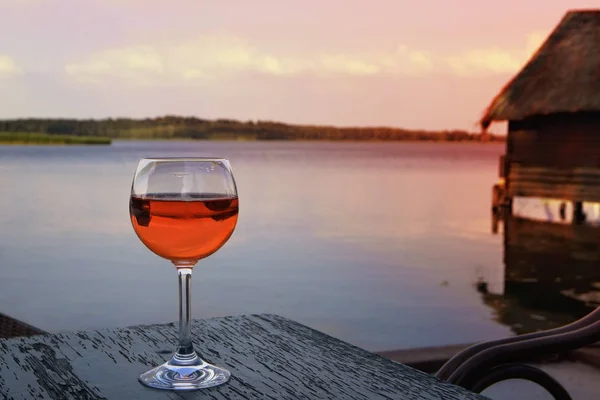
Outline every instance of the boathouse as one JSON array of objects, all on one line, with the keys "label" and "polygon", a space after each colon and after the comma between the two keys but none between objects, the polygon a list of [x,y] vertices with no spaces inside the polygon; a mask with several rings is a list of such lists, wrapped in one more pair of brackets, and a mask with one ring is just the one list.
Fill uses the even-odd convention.
[{"label": "boathouse", "polygon": [[582,202],[600,202],[600,10],[574,10],[566,13],[562,20],[516,76],[505,85],[486,110],[480,122],[484,132],[493,121],[508,121],[508,129],[505,156],[501,157],[500,177],[504,179],[503,200],[510,213],[513,197],[526,197],[561,199],[573,202],[573,220],[580,223],[583,218]]},{"label": "boathouse", "polygon": [[[500,158],[500,184],[495,185],[493,199],[494,218],[502,218],[504,223],[505,285],[508,293],[513,286],[521,289],[523,284],[532,283],[538,290],[541,286],[554,287],[561,291],[574,289],[584,291],[600,279],[600,270],[596,267],[600,261],[600,229],[596,221],[586,220],[583,202],[600,202],[600,10],[574,10],[567,12],[556,27],[520,71],[504,86],[485,111],[480,122],[484,132],[493,121],[508,121],[508,128],[505,155]],[[572,203],[572,224],[541,221],[517,217],[512,211],[513,200],[517,197],[561,200],[561,220],[565,212],[565,204]]]}]

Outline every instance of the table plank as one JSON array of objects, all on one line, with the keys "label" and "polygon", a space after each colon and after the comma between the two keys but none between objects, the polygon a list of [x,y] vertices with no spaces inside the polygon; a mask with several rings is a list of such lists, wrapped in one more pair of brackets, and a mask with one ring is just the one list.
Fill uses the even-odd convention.
[{"label": "table plank", "polygon": [[144,387],[136,380],[139,374],[167,360],[174,350],[177,338],[176,324],[149,325],[120,329],[33,336],[0,341],[0,398],[5,399],[149,399],[366,399],[455,399],[474,400],[485,398],[439,380],[432,376],[366,351],[280,316],[263,314],[192,321],[196,348],[207,361],[231,370],[232,378],[228,383],[219,387],[184,393],[157,390]]}]

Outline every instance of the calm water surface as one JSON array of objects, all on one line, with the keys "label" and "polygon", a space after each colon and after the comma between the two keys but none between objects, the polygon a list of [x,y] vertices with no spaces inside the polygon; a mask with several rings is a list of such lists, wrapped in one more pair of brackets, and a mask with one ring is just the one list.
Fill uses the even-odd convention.
[{"label": "calm water surface", "polygon": [[218,253],[199,263],[194,275],[193,310],[195,318],[254,313],[277,313],[371,350],[463,343],[511,335],[509,328],[494,321],[493,311],[484,304],[472,285],[479,273],[501,285],[503,273],[501,236],[490,235],[491,186],[497,177],[498,158],[504,145],[403,143],[117,142],[108,147],[78,147],[0,146],[0,311],[51,332],[169,322],[177,318],[177,289],[175,268],[146,249],[135,236],[128,217],[128,197],[133,174],[138,158],[154,156],[222,156],[231,159],[240,194],[240,219],[234,236]]}]

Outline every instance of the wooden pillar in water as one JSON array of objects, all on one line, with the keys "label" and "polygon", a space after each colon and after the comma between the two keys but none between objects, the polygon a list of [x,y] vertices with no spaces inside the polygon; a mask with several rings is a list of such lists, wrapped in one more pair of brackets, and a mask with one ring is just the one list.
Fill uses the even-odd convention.
[{"label": "wooden pillar in water", "polygon": [[583,202],[579,201],[575,202],[573,202],[573,218],[572,220],[574,224],[581,224],[585,222],[586,216],[583,210]]}]

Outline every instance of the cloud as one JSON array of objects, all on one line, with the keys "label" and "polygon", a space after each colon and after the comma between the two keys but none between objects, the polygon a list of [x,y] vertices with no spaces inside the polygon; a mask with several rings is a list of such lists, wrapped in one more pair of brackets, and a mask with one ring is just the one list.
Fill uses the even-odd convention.
[{"label": "cloud", "polygon": [[4,55],[0,55],[0,78],[10,77],[11,76],[18,75],[22,72],[15,62],[11,57]]},{"label": "cloud", "polygon": [[495,47],[484,49],[474,49],[456,55],[446,56],[445,62],[452,72],[458,75],[465,76],[487,74],[509,74],[518,72],[533,54],[541,45],[545,41],[547,34],[540,32],[533,32],[527,37],[525,46],[521,49],[513,50],[507,50]]},{"label": "cloud", "polygon": [[228,75],[245,72],[252,72],[278,76],[286,76],[306,74],[323,76],[332,75],[365,76],[384,73],[391,74],[417,74],[429,71],[433,64],[427,53],[410,49],[405,46],[399,46],[394,52],[382,53],[348,54],[344,53],[322,54],[315,54],[305,57],[276,54],[262,51],[257,47],[239,38],[231,36],[204,36],[198,39],[174,45],[151,46],[147,45],[108,50],[93,54],[83,60],[67,64],[64,69],[68,74],[80,80],[89,81],[97,81],[109,77],[114,77],[140,84],[148,84],[175,80],[200,81],[213,80]]},{"label": "cloud", "polygon": [[525,44],[520,49],[508,50],[496,47],[480,49],[472,49],[454,54],[436,54],[402,45],[388,51],[344,53],[316,53],[301,57],[293,55],[268,52],[238,37],[223,35],[208,35],[176,44],[143,45],[111,49],[92,54],[81,60],[70,63],[65,66],[66,73],[79,81],[90,82],[100,82],[108,78],[116,78],[133,84],[144,85],[170,84],[174,82],[208,82],[236,74],[247,73],[257,73],[274,76],[295,76],[300,75],[323,76],[352,76],[356,77],[377,75],[400,76],[416,76],[430,73],[453,74],[464,76],[498,74],[509,74],[518,71],[545,38],[545,34],[536,31],[528,36]]},{"label": "cloud", "polygon": [[66,64],[65,69],[66,73],[80,80],[94,82],[101,81],[103,77],[110,76],[119,78],[141,84],[149,84],[153,83],[153,78],[159,77],[164,71],[164,63],[163,58],[152,46],[138,46],[136,47],[129,47],[104,51],[90,56],[85,62]]}]

